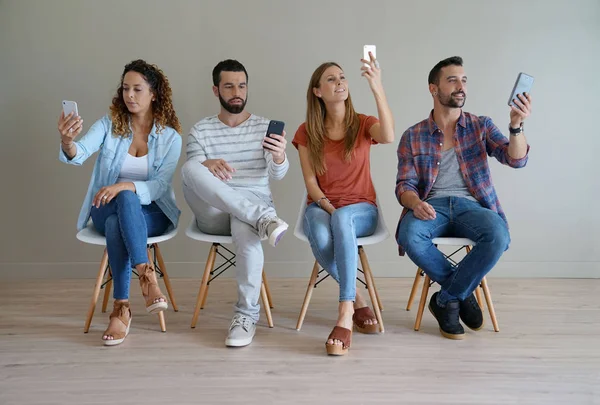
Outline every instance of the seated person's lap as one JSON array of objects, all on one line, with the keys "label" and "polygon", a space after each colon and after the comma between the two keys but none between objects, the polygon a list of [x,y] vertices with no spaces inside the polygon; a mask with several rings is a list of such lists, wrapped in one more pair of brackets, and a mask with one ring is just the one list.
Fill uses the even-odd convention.
[{"label": "seated person's lap", "polygon": [[413,212],[409,211],[401,221],[398,236],[399,242],[404,245],[409,244],[414,236],[418,235],[432,239],[438,237],[461,237],[475,240],[484,233],[497,232],[504,233],[509,231],[503,219],[495,212],[467,199],[461,200],[459,204],[454,205],[451,213],[446,198],[428,200],[436,212],[436,218],[431,220],[421,220],[415,217]]}]

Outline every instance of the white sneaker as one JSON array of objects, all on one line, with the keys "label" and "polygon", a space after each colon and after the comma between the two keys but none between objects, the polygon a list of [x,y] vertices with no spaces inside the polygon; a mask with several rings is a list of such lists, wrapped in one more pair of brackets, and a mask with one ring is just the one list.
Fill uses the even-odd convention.
[{"label": "white sneaker", "polygon": [[281,219],[276,216],[266,217],[261,220],[258,227],[258,233],[261,238],[268,238],[269,244],[274,247],[276,246],[281,238],[285,233],[289,227],[287,223]]},{"label": "white sneaker", "polygon": [[240,347],[249,345],[252,341],[255,334],[256,326],[252,320],[243,314],[235,314],[230,325],[228,335],[225,342],[226,346],[231,347]]}]

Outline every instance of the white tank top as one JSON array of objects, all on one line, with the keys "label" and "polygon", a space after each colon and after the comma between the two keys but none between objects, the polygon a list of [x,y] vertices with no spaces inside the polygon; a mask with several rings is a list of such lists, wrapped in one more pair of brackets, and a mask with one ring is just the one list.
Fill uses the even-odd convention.
[{"label": "white tank top", "polygon": [[148,156],[147,154],[141,157],[137,157],[133,156],[128,153],[123,164],[118,178],[117,183],[125,182],[142,181],[148,181]]}]

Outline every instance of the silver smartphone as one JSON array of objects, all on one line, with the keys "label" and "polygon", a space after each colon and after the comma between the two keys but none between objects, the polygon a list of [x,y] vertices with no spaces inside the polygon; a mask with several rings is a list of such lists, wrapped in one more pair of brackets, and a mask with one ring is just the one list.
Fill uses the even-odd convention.
[{"label": "silver smartphone", "polygon": [[77,103],[73,101],[65,100],[63,100],[62,103],[64,116],[66,117],[72,112],[74,113],[73,117],[77,117],[79,114],[78,115],[78,110]]},{"label": "silver smartphone", "polygon": [[513,100],[517,98],[517,95],[525,93],[530,94],[531,90],[534,80],[535,79],[531,76],[522,72],[518,76],[508,101],[508,105],[510,106],[514,105]]}]

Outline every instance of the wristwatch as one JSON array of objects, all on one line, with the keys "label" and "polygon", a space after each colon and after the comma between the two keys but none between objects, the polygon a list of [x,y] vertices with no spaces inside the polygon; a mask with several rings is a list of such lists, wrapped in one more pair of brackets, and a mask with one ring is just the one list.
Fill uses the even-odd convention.
[{"label": "wristwatch", "polygon": [[516,128],[512,128],[509,123],[509,133],[514,136],[517,136],[522,133],[523,129],[523,122],[521,122],[520,126]]}]

